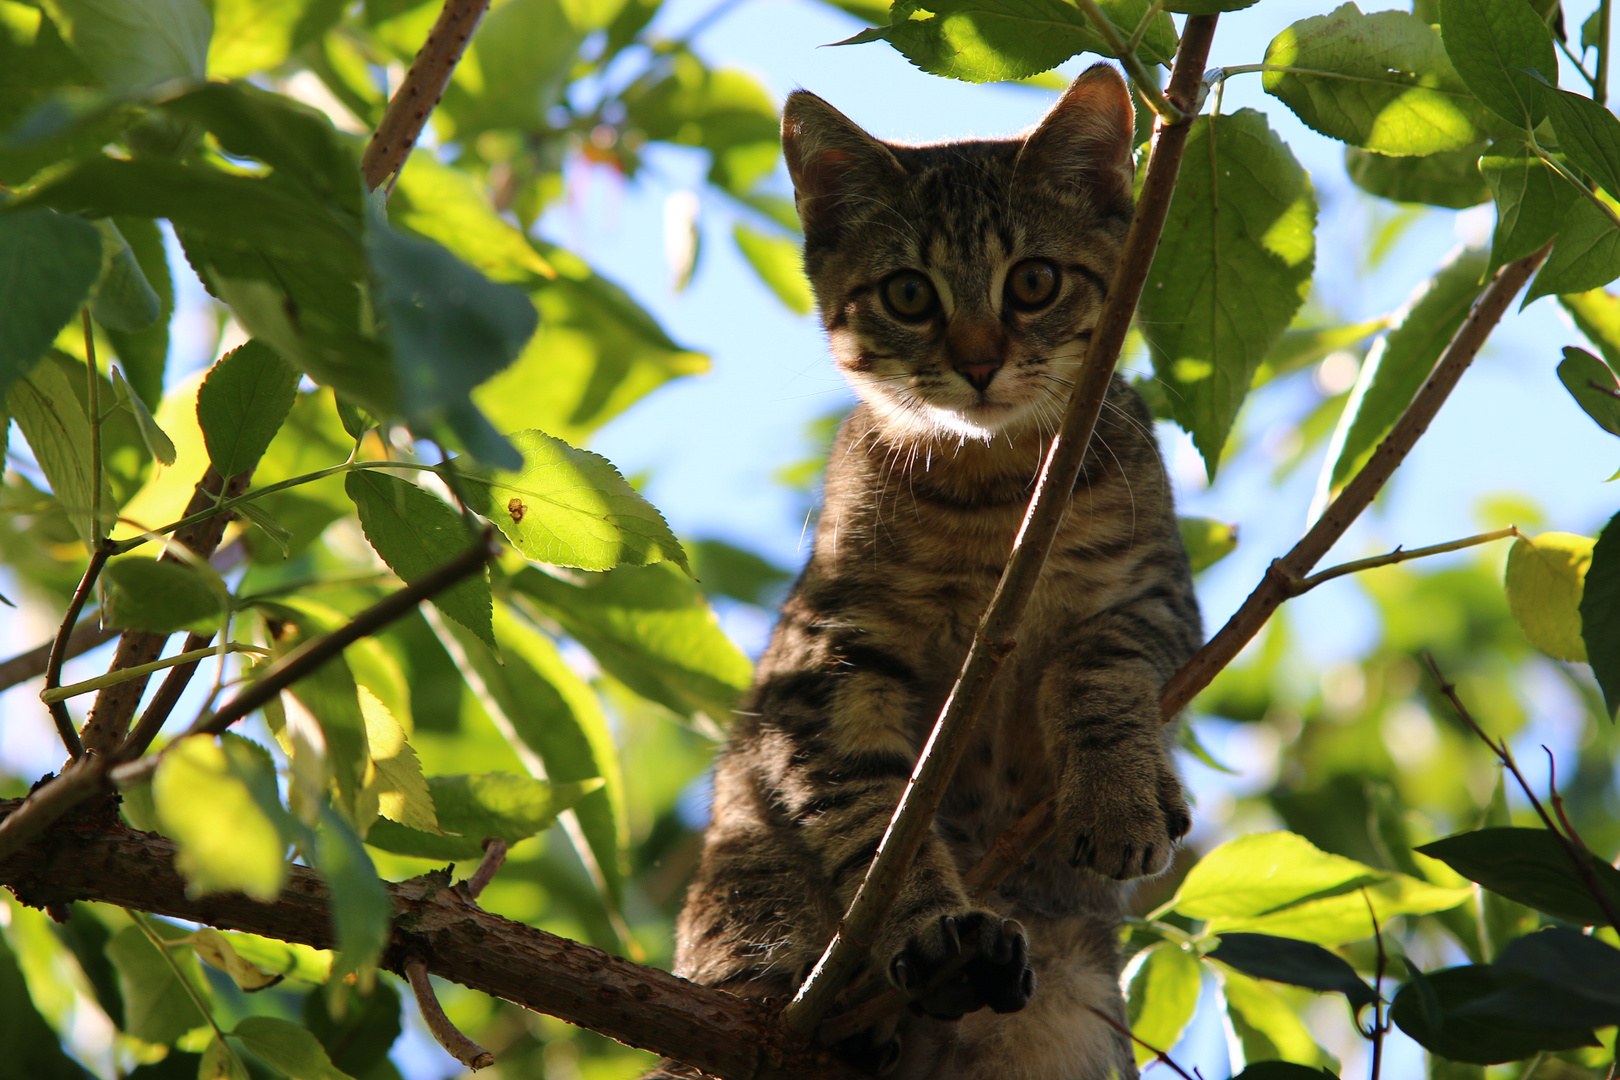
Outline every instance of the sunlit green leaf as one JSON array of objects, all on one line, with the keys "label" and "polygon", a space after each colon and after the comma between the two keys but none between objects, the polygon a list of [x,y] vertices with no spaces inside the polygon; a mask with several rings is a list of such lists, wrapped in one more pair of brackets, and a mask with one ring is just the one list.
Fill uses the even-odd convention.
[{"label": "sunlit green leaf", "polygon": [[166,466],[175,464],[177,451],[173,442],[157,423],[147,408],[145,403],[128,384],[117,365],[110,366],[111,382],[119,404],[125,408],[135,420],[143,442],[151,456],[161,464]]},{"label": "sunlit green leaf", "polygon": [[[12,385],[6,399],[6,410],[19,427],[53,491],[87,549],[93,544],[92,527],[90,428],[82,405],[62,368],[46,360]],[[111,487],[104,470],[101,503],[105,515],[114,504]]]},{"label": "sunlit green leaf", "polygon": [[1301,991],[1271,983],[1264,983],[1229,969],[1222,969],[1221,974],[1227,1014],[1247,1060],[1253,1063],[1243,1075],[1255,1074],[1252,1080],[1323,1080],[1323,1073],[1295,1064],[1295,1069],[1306,1069],[1306,1075],[1267,1076],[1267,1067],[1283,1063],[1265,1059],[1284,1059],[1289,1063],[1309,1062],[1320,1065],[1330,1060],[1315,1041],[1300,1015],[1307,996]]},{"label": "sunlit green leaf", "polygon": [[780,156],[777,108],[768,90],[756,76],[738,68],[710,68],[693,53],[682,48],[669,58],[666,75],[643,89],[634,86],[625,96],[629,121],[650,138],[706,148],[711,156],[710,180],[734,194],[746,195],[773,170]]},{"label": "sunlit green leaf", "polygon": [[342,15],[343,6],[333,0],[213,0],[214,29],[207,56],[208,73],[214,78],[234,78],[273,69],[281,64],[295,48],[320,35]]},{"label": "sunlit green leaf", "polygon": [[198,392],[197,413],[212,463],[222,476],[229,477],[253,468],[285,420],[297,395],[298,372],[266,345],[251,340],[217,360]]},{"label": "sunlit green leaf", "polygon": [[1559,302],[1571,316],[1578,330],[1595,346],[1611,369],[1620,364],[1620,298],[1602,289],[1596,289],[1581,293],[1560,295]]},{"label": "sunlit green leaf", "polygon": [[1236,525],[1205,517],[1179,517],[1178,525],[1183,545],[1186,549],[1194,574],[1207,569],[1235,550],[1238,543],[1238,529]]},{"label": "sunlit green leaf", "polygon": [[1438,31],[1413,14],[1401,11],[1382,11],[1364,16],[1354,3],[1346,3],[1326,15],[1312,16],[1290,25],[1268,45],[1263,86],[1315,130],[1353,146],[1389,155],[1425,155],[1459,150],[1485,139],[1488,116],[1449,62]]},{"label": "sunlit green leaf", "polygon": [[1130,981],[1127,994],[1127,1013],[1132,1033],[1143,1042],[1135,1045],[1136,1062],[1140,1067],[1155,1056],[1143,1046],[1168,1047],[1175,1045],[1196,1009],[1201,989],[1202,969],[1193,955],[1173,942],[1167,942],[1150,950]]},{"label": "sunlit green leaf", "polygon": [[357,685],[358,698],[366,726],[368,750],[377,771],[372,783],[380,815],[412,829],[432,834],[439,832],[433,799],[416,753],[407,741],[405,732],[399,721],[377,695],[364,685]]},{"label": "sunlit green leaf", "polygon": [[551,278],[556,273],[521,230],[500,216],[490,203],[486,191],[465,172],[442,163],[432,153],[419,149],[411,155],[402,171],[389,204],[390,220],[441,244],[494,281],[522,284],[536,277]]},{"label": "sunlit green leaf", "polygon": [[799,243],[789,238],[767,235],[739,222],[734,225],[733,234],[739,249],[758,275],[790,311],[801,315],[810,313],[814,302],[808,281],[804,276]]},{"label": "sunlit green leaf", "polygon": [[199,0],[145,0],[137,5],[113,0],[51,0],[45,7],[81,58],[103,83],[114,90],[142,90],[174,79],[202,79],[213,21],[207,7]]},{"label": "sunlit green leaf", "polygon": [[1497,218],[1492,241],[1491,270],[1535,252],[1558,231],[1560,221],[1579,196],[1554,170],[1535,157],[1523,143],[1511,140],[1501,140],[1492,144],[1480,161],[1480,168],[1496,202]]},{"label": "sunlit green leaf", "polygon": [[1183,171],[1139,309],[1141,325],[1151,347],[1155,372],[1164,382],[1177,422],[1191,434],[1213,478],[1229,431],[1259,364],[1290,323],[1308,288],[1314,262],[1315,199],[1307,175],[1258,111],[1246,109],[1219,118],[1199,117],[1187,141],[1187,159],[1211,164]]},{"label": "sunlit green leaf", "polygon": [[399,854],[450,861],[477,860],[482,854],[482,839],[495,836],[512,845],[533,835],[550,825],[557,815],[605,784],[600,778],[566,783],[552,783],[506,773],[429,777],[427,783],[442,834],[436,835],[390,821],[378,821],[367,834],[366,843]]},{"label": "sunlit green leaf", "polygon": [[199,957],[210,966],[227,974],[240,989],[250,993],[275,985],[281,981],[282,976],[264,971],[237,954],[229,938],[214,928],[204,926],[195,931],[191,938],[191,945]]},{"label": "sunlit green leaf", "polygon": [[283,817],[273,771],[256,764],[248,754],[231,755],[211,738],[195,737],[181,740],[163,756],[152,782],[155,805],[165,832],[180,844],[175,863],[187,881],[189,895],[236,891],[267,901],[275,900],[285,879],[287,839],[268,809]]},{"label": "sunlit green leaf", "polygon": [[1505,585],[1509,606],[1515,620],[1536,647],[1558,659],[1582,662],[1586,660],[1580,609],[1585,579],[1592,559],[1593,539],[1563,532],[1551,532],[1532,537],[1520,536],[1511,547],[1506,568]]}]

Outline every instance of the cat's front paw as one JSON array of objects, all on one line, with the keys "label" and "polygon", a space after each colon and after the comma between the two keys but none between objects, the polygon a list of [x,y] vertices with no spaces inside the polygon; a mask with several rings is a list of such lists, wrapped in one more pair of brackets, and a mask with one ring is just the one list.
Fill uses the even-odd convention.
[{"label": "cat's front paw", "polygon": [[1181,786],[1166,760],[1158,762],[1151,776],[1132,775],[1138,770],[1088,770],[1089,774],[1065,785],[1059,808],[1060,834],[1072,837],[1071,864],[1119,880],[1155,875],[1168,868],[1177,842],[1188,832],[1192,821]]},{"label": "cat's front paw", "polygon": [[1036,978],[1030,963],[1027,939],[1020,924],[989,911],[977,910],[942,916],[913,935],[890,964],[890,977],[898,987],[918,993],[913,1005],[935,1018],[954,1019],[987,1005],[1000,1014],[1021,1010],[1034,994]]}]

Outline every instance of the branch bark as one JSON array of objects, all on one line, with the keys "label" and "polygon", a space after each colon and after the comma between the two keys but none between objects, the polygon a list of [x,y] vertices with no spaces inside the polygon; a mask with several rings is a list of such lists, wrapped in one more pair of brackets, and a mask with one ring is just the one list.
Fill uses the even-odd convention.
[{"label": "branch bark", "polygon": [[368,189],[375,189],[402,168],[430,114],[439,101],[474,31],[489,5],[490,0],[447,0],[438,19],[390,102],[363,155],[361,167]]},{"label": "branch bark", "polygon": [[[857,1075],[825,1053],[811,1051],[778,1026],[767,1007],[482,911],[441,873],[388,885],[396,914],[392,940],[382,963],[398,974],[415,958],[432,974],[612,1037],[622,1042],[686,1062],[721,1080],[780,1080],[808,1076],[837,1080],[856,1080]],[[58,821],[45,838],[0,865],[0,881],[30,906],[57,910],[74,900],[93,900],[322,948],[335,947],[326,886],[312,869],[294,865],[280,899],[271,904],[231,893],[188,898],[184,881],[172,865],[176,845],[159,835],[136,831],[119,822],[74,815]],[[18,800],[0,801],[0,824],[21,805]]]},{"label": "branch bark", "polygon": [[[51,653],[55,644],[54,640],[0,662],[0,691],[43,674],[47,669]],[[100,627],[98,618],[93,615],[76,624],[67,640],[64,651],[64,659],[72,659],[118,636],[118,630]]]},{"label": "branch bark", "polygon": [[1064,515],[1160,237],[1174,189],[1189,128],[1197,108],[1202,76],[1217,16],[1191,16],[1186,23],[1167,94],[1184,116],[1179,124],[1160,124],[1121,262],[1117,268],[1061,426],[1052,443],[1015,545],[994,595],[978,627],[961,672],[928,741],[865,878],[828,948],[782,1017],[796,1031],[809,1033],[822,1019],[856,968],[866,960],[876,934],[894,901],[958,763],[1002,660],[1014,648],[1016,631]]}]

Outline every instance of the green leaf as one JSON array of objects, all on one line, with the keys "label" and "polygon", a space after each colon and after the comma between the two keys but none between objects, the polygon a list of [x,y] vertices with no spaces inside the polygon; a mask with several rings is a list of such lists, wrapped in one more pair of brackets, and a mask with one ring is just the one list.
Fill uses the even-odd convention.
[{"label": "green leaf", "polygon": [[1608,365],[1585,350],[1575,347],[1564,347],[1564,359],[1556,369],[1560,380],[1582,410],[1605,431],[1620,437],[1620,382]]},{"label": "green leaf", "polygon": [[1558,147],[1570,162],[1600,184],[1612,195],[1620,199],[1620,121],[1603,105],[1586,97],[1544,86],[1541,95],[1558,136]]},{"label": "green leaf", "polygon": [[693,576],[705,594],[711,597],[719,595],[757,606],[766,607],[773,606],[783,588],[794,576],[757,554],[714,537],[682,543],[690,559]]},{"label": "green leaf", "polygon": [[622,565],[645,565],[668,560],[687,570],[687,558],[659,512],[621,477],[607,460],[591,452],[575,448],[540,431],[528,429],[510,437],[522,455],[521,472],[484,468],[461,475],[467,505],[496,524],[518,550],[534,561],[591,570],[605,570]]},{"label": "green leaf", "polygon": [[722,723],[728,716],[737,697],[751,682],[751,664],[722,631],[696,584],[669,564],[641,567],[625,567],[602,574],[555,576],[529,567],[510,578],[510,584],[589,650],[603,668],[638,693],[685,717],[701,712]]},{"label": "green leaf", "polygon": [[547,828],[559,814],[605,784],[600,778],[564,783],[553,783],[496,771],[480,775],[435,776],[427,779],[442,835],[437,835],[390,821],[378,821],[367,834],[366,843],[397,854],[451,861],[476,860],[482,856],[482,839],[495,836],[513,845]]},{"label": "green leaf", "polygon": [[1248,1066],[1240,1073],[1235,1076],[1232,1080],[1338,1080],[1338,1076],[1325,1068],[1316,1068],[1287,1061],[1274,1060],[1257,1062]]},{"label": "green leaf", "polygon": [[[290,693],[317,722],[324,747],[325,764],[338,790],[337,805],[356,829],[365,829],[375,817],[375,802],[364,798],[364,783],[370,757],[366,726],[358,698],[358,691],[347,662],[341,656],[327,662],[288,688]],[[300,633],[289,645],[295,648],[331,629],[322,619],[299,609],[295,617],[300,620]],[[295,773],[298,767],[298,745],[294,740]]]},{"label": "green leaf", "polygon": [[221,357],[212,367],[197,394],[197,415],[213,466],[225,478],[253,469],[287,418],[297,396],[298,371],[262,342],[251,340]]},{"label": "green leaf", "polygon": [[1586,292],[1559,296],[1559,302],[1571,316],[1577,328],[1599,351],[1611,370],[1620,364],[1620,298],[1602,289],[1594,289]]},{"label": "green leaf", "polygon": [[91,310],[96,321],[105,327],[131,333],[151,326],[162,313],[162,301],[147,280],[132,249],[114,223],[106,218],[96,223],[103,236],[105,251],[109,252],[104,269],[91,300]]},{"label": "green leaf", "polygon": [[[560,103],[569,70],[586,31],[575,26],[561,0],[514,0],[493,9],[484,21],[445,96],[443,112],[453,123],[453,137],[464,140],[490,128],[545,129],[547,109]],[[415,49],[420,38],[412,38],[409,48]]]},{"label": "green leaf", "polygon": [[1388,875],[1358,862],[1321,851],[1303,837],[1289,832],[1267,832],[1244,835],[1217,847],[1193,866],[1169,906],[1182,915],[1206,920],[1260,916],[1320,895],[1351,891],[1386,879]]},{"label": "green leaf", "polygon": [[[1127,1013],[1133,1035],[1144,1043],[1157,1047],[1173,1047],[1194,1015],[1201,989],[1202,971],[1195,956],[1172,942],[1167,942],[1150,949],[1129,983]],[[1137,1066],[1142,1066],[1156,1055],[1137,1042],[1135,1051]]]},{"label": "green leaf", "polygon": [[[1483,829],[1444,838],[1416,848],[1418,852],[1442,860],[1454,870],[1494,892],[1568,922],[1586,926],[1607,922],[1602,910],[1572,866],[1568,854],[1555,835],[1548,830],[1504,827]],[[1593,872],[1611,903],[1620,908],[1620,871],[1592,856]]]},{"label": "green leaf", "polygon": [[173,465],[176,461],[177,451],[174,443],[156,422],[144,402],[129,385],[117,365],[111,365],[110,370],[112,378],[111,383],[119,404],[128,410],[135,420],[143,443],[152,457],[165,466]]},{"label": "green leaf", "polygon": [[578,445],[605,423],[672,378],[708,372],[711,365],[708,356],[690,351],[673,342],[649,313],[617,285],[596,274],[582,259],[564,250],[548,247],[543,254],[557,271],[557,278],[537,285],[530,295],[541,314],[540,326],[517,362],[474,391],[473,400],[504,434],[536,428]]},{"label": "green leaf", "polygon": [[358,698],[366,726],[368,751],[377,770],[369,786],[378,801],[378,811],[384,817],[430,835],[440,832],[435,811],[435,805],[416,753],[407,740],[404,727],[378,696],[364,684],[357,684]]},{"label": "green leaf", "polygon": [[800,243],[793,239],[765,234],[739,222],[734,225],[733,235],[739,249],[761,279],[790,311],[799,315],[809,314],[814,305],[814,299],[803,271]]},{"label": "green leaf", "polygon": [[332,1016],[327,1005],[327,995],[317,988],[305,995],[302,1013],[304,1024],[320,1041],[336,1067],[361,1078],[384,1060],[402,1029],[400,996],[389,981],[379,979],[370,993],[357,1001],[351,998],[342,1018]]},{"label": "green leaf", "polygon": [[1258,387],[1274,378],[1318,362],[1338,351],[1350,349],[1388,327],[1391,317],[1386,316],[1357,323],[1328,327],[1289,329],[1267,354],[1255,376],[1254,386]]},{"label": "green leaf", "polygon": [[138,554],[132,554],[109,561],[103,575],[112,588],[108,598],[107,620],[112,626],[158,633],[171,633],[181,630],[211,631],[218,628],[223,617],[227,597],[220,581],[189,565],[179,562],[163,562]]},{"label": "green leaf", "polygon": [[540,758],[552,783],[585,782],[599,777],[605,782],[601,792],[585,794],[573,808],[612,898],[621,895],[624,872],[623,850],[627,837],[623,783],[616,746],[596,693],[567,665],[550,639],[522,621],[504,603],[496,606],[495,628],[504,664],[497,663],[493,655],[458,632],[473,673],[511,725],[512,733]]},{"label": "green leaf", "polygon": [[213,19],[201,0],[147,0],[134,4],[117,0],[50,0],[44,5],[66,39],[103,84],[114,90],[140,91],[174,79],[200,80],[204,74]]},{"label": "green leaf", "polygon": [[88,222],[41,208],[0,214],[0,397],[37,364],[59,332],[74,316],[93,288],[101,271],[102,241],[97,229]]},{"label": "green leaf", "polygon": [[190,942],[196,954],[210,966],[228,975],[238,988],[251,993],[276,985],[282,981],[282,976],[265,971],[238,955],[230,941],[223,933],[211,927],[202,926],[191,935]]},{"label": "green leaf", "polygon": [[290,1021],[262,1016],[253,1016],[240,1021],[230,1035],[279,1074],[291,1080],[350,1080],[349,1076],[333,1066],[323,1046],[311,1031]]},{"label": "green leaf", "polygon": [[[1084,51],[1113,56],[1076,5],[1052,0],[897,0],[890,12],[890,25],[868,30],[839,44],[856,44],[885,39],[915,65],[928,73],[976,82],[1017,80],[1043,72]],[[1167,62],[1175,49],[1174,30],[1167,15],[1159,15],[1137,51],[1143,60],[1155,64]],[[1099,6],[1126,37],[1146,13],[1149,5],[1134,0],[1104,0]]]},{"label": "green leaf", "polygon": [[1580,606],[1582,633],[1588,661],[1603,693],[1605,705],[1611,721],[1620,702],[1620,524],[1620,514],[1605,525],[1593,550],[1592,562],[1587,574]]},{"label": "green leaf", "polygon": [[[80,402],[63,369],[47,360],[12,385],[6,399],[7,411],[19,426],[50,486],[86,548],[93,546],[91,484],[90,427]],[[102,506],[108,508],[113,505],[111,487],[103,473]]]},{"label": "green leaf", "polygon": [[[401,579],[411,584],[465,552],[476,539],[458,513],[445,502],[413,484],[373,469],[351,472],[345,478],[345,490],[358,508],[361,524],[374,549]],[[431,598],[437,608],[476,634],[480,640],[494,648],[491,620],[491,595],[487,569],[479,571]]]},{"label": "green leaf", "polygon": [[157,318],[149,327],[132,333],[107,327],[107,335],[129,381],[147,407],[155,410],[161,401],[169,342],[169,324],[174,308],[174,288],[162,233],[154,220],[147,218],[120,217],[112,220],[133,252],[145,280],[158,296],[160,308]]},{"label": "green leaf", "polygon": [[329,951],[244,933],[227,933],[226,937],[237,954],[261,969],[292,978],[313,983],[325,982],[330,974],[332,955]]},{"label": "green leaf", "polygon": [[1318,991],[1344,993],[1354,1010],[1372,1004],[1377,997],[1373,990],[1342,957],[1308,942],[1262,934],[1244,933],[1225,933],[1220,936],[1218,947],[1206,955],[1253,977],[1286,983]]},{"label": "green leaf", "polygon": [[1330,13],[1294,22],[1269,44],[1265,58],[1264,89],[1283,102],[1310,128],[1355,147],[1390,155],[1425,155],[1458,150],[1485,140],[1489,117],[1452,67],[1436,29],[1408,11],[1383,11],[1364,16],[1354,3],[1345,3]]},{"label": "green leaf", "polygon": [[1351,180],[1364,191],[1379,197],[1403,203],[1420,203],[1454,209],[1464,209],[1490,200],[1491,191],[1479,168],[1479,160],[1487,144],[1477,143],[1463,149],[1437,153],[1419,157],[1391,157],[1347,146],[1345,153],[1345,168]]},{"label": "green leaf", "polygon": [[293,50],[317,38],[342,15],[343,6],[330,0],[213,0],[214,28],[207,59],[207,71],[214,78],[237,78],[257,72],[273,70],[282,64]]},{"label": "green leaf", "polygon": [[556,272],[521,230],[502,217],[491,204],[485,188],[464,170],[445,165],[431,152],[419,149],[408,158],[389,203],[389,220],[442,245],[494,281],[522,284],[555,277]]},{"label": "green leaf", "polygon": [[1188,139],[1186,159],[1210,165],[1183,171],[1144,293],[1140,323],[1151,347],[1156,375],[1165,382],[1177,423],[1190,432],[1213,478],[1229,431],[1259,365],[1293,319],[1308,289],[1314,262],[1315,202],[1308,176],[1259,112],[1246,108],[1230,115],[1197,118]]},{"label": "green leaf", "polygon": [[[401,404],[408,420],[425,428],[446,420],[466,444],[469,428],[483,422],[467,398],[472,389],[516,360],[536,328],[537,311],[520,290],[493,282],[437,244],[408,237],[375,220],[368,231],[367,246],[377,284],[376,300],[394,349],[399,375]],[[496,436],[490,443],[467,447],[482,460],[510,468],[518,466],[518,454]]]},{"label": "green leaf", "polygon": [[1202,517],[1178,517],[1178,524],[1180,535],[1194,573],[1198,573],[1210,567],[1234,551],[1238,543],[1238,525]]},{"label": "green leaf", "polygon": [[1180,13],[1199,15],[1208,15],[1223,12],[1241,10],[1251,6],[1259,0],[1171,0],[1165,5],[1165,10]]},{"label": "green leaf", "polygon": [[[218,1036],[213,1036],[202,1054],[198,1067],[197,1080],[251,1080],[244,1065]],[[170,1059],[165,1058],[165,1064]]]},{"label": "green leaf", "polygon": [[[1307,999],[1301,992],[1272,983],[1264,983],[1230,969],[1220,969],[1227,1016],[1247,1060],[1259,1063],[1250,1066],[1250,1070],[1285,1064],[1268,1058],[1286,1058],[1290,1064],[1305,1061],[1319,1064],[1332,1060],[1319,1047],[1300,1017]],[[1319,1080],[1323,1073],[1308,1069],[1308,1077]],[[1295,1080],[1285,1074],[1280,1080]]]},{"label": "green leaf", "polygon": [[1556,1051],[1598,1045],[1592,1031],[1566,1027],[1548,1028],[1513,1020],[1472,1018],[1460,1013],[1471,1002],[1489,995],[1499,989],[1499,976],[1488,966],[1463,966],[1425,973],[1413,972],[1413,978],[1394,999],[1390,1014],[1394,1023],[1426,1049],[1454,1061],[1489,1064],[1525,1059],[1543,1051]]},{"label": "green leaf", "polygon": [[277,897],[286,877],[288,836],[282,825],[286,815],[277,796],[274,769],[243,751],[228,753],[226,748],[206,737],[180,739],[162,758],[152,781],[155,807],[165,832],[180,845],[175,864],[186,879],[188,895],[199,896],[217,892],[239,892],[269,902]]},{"label": "green leaf", "polygon": [[1563,532],[1548,532],[1534,537],[1520,536],[1510,548],[1505,574],[1505,588],[1511,615],[1534,645],[1556,659],[1586,662],[1586,650],[1582,638],[1581,603],[1586,575],[1592,559],[1593,539]]},{"label": "green leaf", "polygon": [[1335,494],[1362,466],[1415,397],[1482,290],[1488,257],[1482,249],[1465,249],[1456,253],[1394,316],[1392,329],[1375,344],[1364,362],[1329,445],[1328,460],[1333,461],[1326,488]]},{"label": "green leaf", "polygon": [[1479,100],[1510,123],[1522,128],[1534,128],[1546,114],[1542,79],[1556,81],[1558,73],[1557,57],[1550,31],[1530,5],[1519,0],[1441,0],[1441,31],[1447,54],[1463,81]]},{"label": "green leaf", "polygon": [[1594,201],[1602,197],[1594,193],[1587,197],[1572,198],[1560,216],[1557,239],[1550,253],[1526,293],[1525,304],[1545,295],[1584,292],[1606,285],[1620,275],[1620,228]]},{"label": "green leaf", "polygon": [[344,968],[349,971],[362,970],[376,963],[389,939],[393,914],[392,898],[379,878],[359,836],[342,817],[328,809],[323,809],[314,852],[315,864],[330,889],[333,922]]},{"label": "green leaf", "polygon": [[[297,396],[290,413],[259,462],[254,475],[256,485],[268,486],[344,462],[354,443],[346,436],[335,407],[332,391],[324,390]],[[352,503],[345,493],[342,477],[336,475],[257,499],[253,502],[291,532],[289,557],[297,557],[332,521],[351,512]],[[246,538],[256,560],[280,559],[280,554],[251,533]]]},{"label": "green leaf", "polygon": [[1532,154],[1524,143],[1504,140],[1492,144],[1480,161],[1480,169],[1496,200],[1497,221],[1493,232],[1490,271],[1526,256],[1542,247],[1558,231],[1560,222],[1579,196],[1554,170]]},{"label": "green leaf", "polygon": [[1506,984],[1494,993],[1471,1001],[1456,1011],[1462,1016],[1531,1023],[1554,1028],[1610,1026],[1620,1022],[1620,949],[1566,927],[1550,927],[1511,941],[1492,966]]},{"label": "green leaf", "polygon": [[629,121],[649,138],[707,149],[712,160],[708,180],[734,195],[744,198],[773,171],[780,157],[779,115],[771,94],[756,76],[737,68],[710,68],[688,49],[679,49],[665,61],[667,74],[644,89],[633,85],[623,96]]},{"label": "green leaf", "polygon": [[6,1002],[7,1022],[0,1029],[0,1054],[13,1075],[30,1080],[89,1080],[92,1075],[64,1052],[59,1038],[31,999],[27,982],[4,936],[0,933],[0,1001]]},{"label": "green leaf", "polygon": [[[118,973],[120,989],[125,1005],[125,1033],[148,1042],[170,1045],[188,1032],[207,1023],[207,1019],[194,1003],[192,993],[206,1003],[212,998],[191,949],[168,949],[169,954],[184,976],[187,984],[182,984],[174,969],[137,925],[120,929],[107,944],[107,954]],[[161,937],[175,930],[175,937],[185,932],[158,922],[155,926]]]}]

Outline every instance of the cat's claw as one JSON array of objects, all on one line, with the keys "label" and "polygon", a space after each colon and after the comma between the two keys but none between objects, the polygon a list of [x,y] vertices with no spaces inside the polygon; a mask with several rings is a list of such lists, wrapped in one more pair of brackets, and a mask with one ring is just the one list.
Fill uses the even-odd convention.
[{"label": "cat's claw", "polygon": [[1030,963],[1027,939],[1020,924],[987,911],[972,911],[940,917],[931,927],[913,936],[890,964],[891,980],[902,989],[919,991],[912,1008],[940,1019],[954,1019],[987,1005],[999,1014],[1021,1010],[1034,994],[1036,979]]},{"label": "cat's claw", "polygon": [[1177,842],[1188,832],[1192,821],[1179,783],[1166,766],[1155,796],[1094,783],[1072,786],[1068,806],[1059,811],[1068,819],[1073,841],[1070,856],[1071,864],[1120,881],[1159,874],[1169,866]]}]

